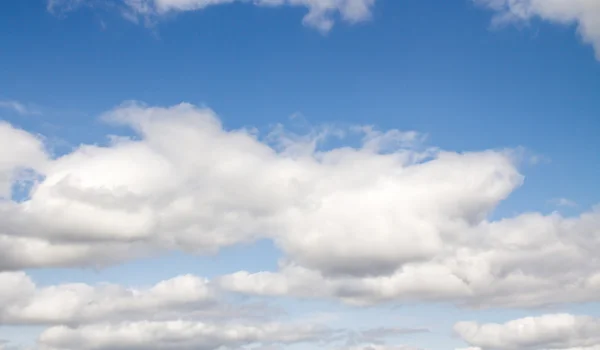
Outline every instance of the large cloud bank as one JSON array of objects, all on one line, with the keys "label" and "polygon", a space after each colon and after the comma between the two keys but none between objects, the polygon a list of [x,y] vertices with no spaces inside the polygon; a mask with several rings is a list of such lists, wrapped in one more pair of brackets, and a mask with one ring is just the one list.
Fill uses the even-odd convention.
[{"label": "large cloud bank", "polygon": [[[519,170],[520,154],[517,150],[488,150],[458,153],[427,146],[424,135],[411,131],[380,131],[366,126],[322,127],[300,136],[278,128],[263,136],[250,129],[226,130],[213,111],[185,104],[164,108],[131,103],[113,109],[101,117],[107,122],[134,130],[134,137],[112,137],[107,145],[80,145],[67,154],[53,157],[45,148],[43,138],[2,122],[0,131],[0,225],[0,318],[3,324],[30,324],[50,326],[40,337],[40,344],[54,348],[113,349],[129,348],[206,349],[235,347],[241,344],[278,344],[322,340],[333,333],[316,326],[257,321],[251,310],[246,314],[222,299],[224,293],[337,300],[353,305],[421,301],[443,301],[469,307],[531,307],[598,301],[600,293],[600,263],[596,253],[600,247],[600,211],[593,209],[574,217],[530,212],[498,220],[489,219],[497,206],[525,181]],[[107,285],[74,284],[39,287],[20,270],[28,268],[102,266],[176,250],[192,254],[210,254],[230,245],[270,238],[284,255],[278,271],[251,272],[239,271],[208,280],[198,276],[184,275],[142,288]],[[461,322],[456,329],[469,344],[485,349],[543,348],[523,340],[512,324],[493,327]],[[588,328],[592,320],[558,316],[526,321]],[[568,329],[560,346],[567,348],[598,346],[596,338],[571,342]],[[328,136],[340,138],[355,146],[328,147]],[[239,320],[253,319],[250,323],[224,324],[227,315]],[[385,349],[380,343],[365,348]]]}]

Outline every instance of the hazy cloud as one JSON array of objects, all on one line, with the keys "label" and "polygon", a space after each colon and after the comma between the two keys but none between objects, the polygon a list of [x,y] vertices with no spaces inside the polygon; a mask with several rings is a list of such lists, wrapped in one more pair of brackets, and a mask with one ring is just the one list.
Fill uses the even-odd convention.
[{"label": "hazy cloud", "polygon": [[0,109],[10,110],[21,115],[38,115],[42,113],[36,108],[32,106],[24,104],[18,101],[12,100],[0,100]]}]

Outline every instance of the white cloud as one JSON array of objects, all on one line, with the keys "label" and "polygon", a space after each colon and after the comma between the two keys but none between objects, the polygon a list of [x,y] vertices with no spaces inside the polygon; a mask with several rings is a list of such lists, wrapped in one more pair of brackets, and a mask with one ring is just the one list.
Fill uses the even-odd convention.
[{"label": "white cloud", "polygon": [[[595,252],[600,242],[595,234],[600,226],[600,212],[595,210],[574,218],[565,218],[559,215],[524,214],[514,218],[495,222],[482,222],[470,227],[466,227],[454,238],[446,236],[444,242],[445,250],[428,260],[405,263],[392,272],[378,276],[328,275],[319,270],[288,262],[283,264],[280,271],[255,273],[239,272],[221,277],[220,282],[224,288],[242,293],[278,296],[289,296],[313,298],[338,298],[348,303],[362,305],[390,301],[449,301],[473,307],[532,307],[554,304],[597,300],[600,293],[600,268]],[[358,253],[357,259],[366,265],[370,264],[371,259],[362,257]]]},{"label": "white cloud", "polygon": [[335,340],[334,336],[348,331],[330,329],[319,322],[272,321],[282,316],[281,312],[265,304],[257,304],[227,299],[214,288],[208,280],[192,275],[182,275],[145,287],[127,287],[115,284],[101,283],[94,285],[70,283],[39,287],[23,272],[0,272],[0,324],[16,326],[49,326],[38,338],[37,350],[89,349],[100,350],[141,349],[240,349],[250,345],[288,344],[304,342],[329,342]]},{"label": "white cloud", "polygon": [[100,268],[135,258],[146,256],[151,253],[152,248],[141,244],[131,243],[105,242],[101,243],[57,242],[52,242],[44,238],[30,237],[22,237],[15,235],[0,234],[0,271],[12,271],[29,268],[60,267],[95,267]]},{"label": "white cloud", "polygon": [[79,283],[64,284],[38,288],[31,279],[22,272],[5,272],[0,274],[0,323],[5,325],[12,324],[44,324],[48,325],[65,324],[76,325],[82,323],[139,319],[154,319],[171,315],[175,312],[180,317],[184,315],[186,310],[207,308],[216,304],[216,295],[207,280],[189,275],[179,276],[169,280],[162,281],[149,288],[126,288],[118,285],[102,284],[95,286]]},{"label": "white cloud", "polygon": [[419,350],[415,347],[403,345],[388,345],[388,339],[391,338],[408,335],[422,333],[429,333],[430,331],[424,328],[405,328],[383,327],[366,329],[348,332],[347,339],[344,347],[335,350]]},{"label": "white cloud", "polygon": [[[0,202],[0,270],[50,266],[99,266],[173,249],[198,254],[214,252],[223,247],[262,238],[272,239],[285,255],[280,271],[257,273],[240,272],[221,277],[218,282],[227,289],[242,293],[339,299],[354,304],[417,300],[443,300],[471,306],[538,306],[548,304],[598,300],[600,289],[600,263],[596,257],[600,242],[596,233],[600,227],[600,210],[592,210],[576,217],[527,213],[495,222],[488,219],[494,208],[522,183],[524,177],[518,172],[516,151],[490,151],[457,153],[424,147],[422,134],[392,130],[380,133],[368,127],[324,128],[304,136],[292,135],[278,127],[264,139],[247,130],[224,130],[214,112],[184,104],[166,108],[127,104],[108,112],[103,119],[135,129],[134,139],[116,138],[107,146],[84,145],[58,159],[47,159],[38,138],[4,124],[13,140],[24,140],[21,153],[27,155],[15,158],[13,152],[1,153],[0,165],[31,158],[25,165],[36,168],[43,176],[23,202],[6,201]],[[363,138],[357,148],[344,147],[322,150],[317,146],[329,135]],[[12,171],[18,164],[5,167]]]},{"label": "white cloud", "polygon": [[[213,6],[231,4],[236,2],[268,7],[278,7],[285,6],[306,8],[308,12],[303,19],[303,23],[324,33],[329,31],[334,25],[337,17],[348,23],[355,23],[368,20],[371,16],[371,9],[375,4],[375,0],[123,0],[123,4],[117,3],[121,7],[125,17],[137,21],[139,17],[145,18],[148,23],[168,14],[190,11],[199,11]],[[112,4],[110,0],[48,0],[47,7],[50,12],[61,13],[72,11],[83,5],[98,6]]]},{"label": "white cloud", "polygon": [[5,109],[10,110],[17,113],[21,115],[33,115],[40,114],[39,110],[31,106],[26,105],[20,102],[12,100],[0,100],[0,109]]},{"label": "white cloud", "polygon": [[587,349],[592,350],[600,349],[600,320],[587,316],[577,316],[566,314],[553,314],[536,317],[529,317],[512,321],[502,324],[479,324],[475,322],[460,322],[455,325],[454,329],[461,338],[476,349],[485,350],[540,350],[544,349],[563,350]]},{"label": "white cloud", "polygon": [[596,0],[472,0],[476,3],[487,6],[499,12],[495,20],[498,23],[517,20],[523,21],[527,21],[533,18],[537,18],[559,24],[568,25],[573,24],[577,26],[577,30],[583,40],[592,45],[596,53],[596,57],[600,60],[600,3]]},{"label": "white cloud", "polygon": [[89,0],[47,0],[47,10],[52,13],[59,13],[68,12],[73,10],[86,3],[93,3]]},{"label": "white cloud", "polygon": [[125,322],[117,324],[99,324],[87,325],[76,328],[61,326],[52,327],[43,332],[39,338],[39,344],[54,349],[111,350],[129,349],[134,350],[140,349],[149,350],[195,350],[238,349],[242,346],[260,344],[264,345],[275,344],[289,344],[324,340],[329,334],[328,330],[320,327],[305,325],[290,325],[275,323],[249,326],[234,324],[211,324],[178,320],[180,321],[152,322],[147,321],[137,322]]},{"label": "white cloud", "polygon": [[[480,220],[522,180],[508,154],[500,152],[486,152],[466,154],[423,152],[408,148],[388,149],[381,155],[380,150],[394,144],[393,139],[414,139],[413,133],[395,131],[379,134],[368,131],[362,149],[341,148],[317,153],[311,140],[287,138],[278,152],[245,130],[224,131],[214,113],[183,104],[170,108],[147,108],[130,104],[106,114],[105,119],[132,126],[141,135],[141,140],[119,140],[107,147],[84,145],[73,152],[50,162],[43,173],[45,177],[30,193],[30,199],[21,203],[6,203],[0,209],[4,214],[0,227],[5,227],[6,235],[41,237],[57,242],[117,244],[134,243],[198,252],[214,251],[220,247],[263,237],[274,238],[291,257],[331,273],[369,274],[387,272],[408,261],[430,258],[442,250],[442,231]],[[370,260],[369,269],[357,262],[362,259]],[[279,132],[272,137],[284,140],[286,134]],[[291,149],[304,149],[303,153],[287,152]],[[423,156],[435,157],[423,164]],[[369,240],[361,239],[367,231]]]},{"label": "white cloud", "polygon": [[15,183],[23,181],[32,180],[32,175],[30,170],[38,171],[42,171],[47,161],[47,156],[41,139],[23,130],[14,127],[6,122],[0,120],[0,201],[4,198],[10,198],[12,191],[12,187]]},{"label": "white cloud", "polygon": [[553,205],[561,207],[577,207],[577,203],[569,199],[565,198],[555,198],[550,201]]}]

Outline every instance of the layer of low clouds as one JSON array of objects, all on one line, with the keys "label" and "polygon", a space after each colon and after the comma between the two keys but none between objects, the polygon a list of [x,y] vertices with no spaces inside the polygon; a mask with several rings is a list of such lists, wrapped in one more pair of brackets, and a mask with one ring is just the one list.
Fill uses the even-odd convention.
[{"label": "layer of low clouds", "polygon": [[595,350],[600,349],[600,319],[587,316],[578,316],[567,314],[550,314],[537,317],[529,317],[500,324],[491,323],[487,324],[479,324],[475,322],[461,322],[456,324],[454,328],[456,333],[469,344],[473,346],[472,350],[540,350],[544,349],[563,350]]},{"label": "layer of low clouds", "polygon": [[322,340],[324,336],[324,330],[317,327],[297,325],[266,324],[258,326],[236,325],[217,325],[179,320],[175,321],[153,322],[147,321],[113,324],[99,324],[87,325],[74,328],[63,326],[52,327],[44,331],[39,338],[39,344],[54,349],[111,350],[125,349],[172,350],[193,350],[235,349],[245,345],[260,344],[289,344],[309,341],[313,342]]},{"label": "layer of low clouds", "polygon": [[414,349],[406,347],[384,346],[388,338],[429,331],[417,328],[381,328],[353,330],[332,328],[315,318],[295,320],[268,305],[229,300],[213,286],[209,280],[191,275],[184,275],[161,281],[151,286],[135,287],[103,283],[92,285],[81,283],[72,283],[43,286],[37,286],[29,276],[22,272],[0,272],[0,325],[47,326],[39,336],[35,347],[27,349],[46,350],[88,349],[101,350],[142,349],[171,349],[175,350],[206,349],[274,349],[297,343],[317,343],[331,349],[338,349],[336,343],[342,342],[348,344],[347,349],[376,349],[387,350]]},{"label": "layer of low clouds", "polygon": [[38,288],[31,279],[22,272],[0,272],[0,323],[6,325],[47,325],[66,324],[77,325],[81,323],[104,321],[118,321],[124,318],[145,320],[153,318],[166,317],[175,312],[182,312],[190,308],[202,309],[215,308],[216,300],[207,280],[194,276],[186,275],[163,281],[151,287],[143,289],[124,288],[118,285],[103,284],[98,286],[92,286],[81,283],[74,283]]},{"label": "layer of low clouds", "polygon": [[532,19],[539,19],[562,25],[574,25],[583,41],[591,45],[595,49],[596,57],[600,61],[600,2],[596,0],[472,0],[476,3],[489,7],[497,12],[495,23],[499,24],[514,21],[528,21]]}]

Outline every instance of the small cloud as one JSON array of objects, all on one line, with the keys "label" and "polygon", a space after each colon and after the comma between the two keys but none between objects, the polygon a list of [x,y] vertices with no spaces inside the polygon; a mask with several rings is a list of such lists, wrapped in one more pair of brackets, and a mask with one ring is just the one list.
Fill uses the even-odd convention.
[{"label": "small cloud", "polygon": [[325,34],[332,29],[338,19],[347,23],[352,24],[368,21],[372,16],[371,12],[376,0],[329,1],[313,0],[256,0],[252,1],[240,0],[138,0],[104,1],[98,0],[47,0],[47,10],[54,15],[63,15],[83,7],[108,8],[117,9],[124,18],[135,23],[143,23],[148,27],[153,27],[159,19],[169,17],[173,14],[194,11],[200,11],[213,6],[230,4],[238,2],[243,3],[249,3],[255,6],[275,8],[286,6],[303,8],[307,11],[302,20],[303,24]]},{"label": "small cloud", "polygon": [[534,18],[543,20],[547,22],[562,25],[576,25],[578,35],[584,43],[591,45],[595,52],[597,60],[600,60],[600,27],[598,20],[600,13],[600,6],[598,6],[598,1],[570,1],[566,0],[562,1],[542,1],[520,0],[471,0],[476,4],[484,6],[496,12],[492,25],[499,26],[507,24],[526,24]]},{"label": "small cloud", "polygon": [[556,206],[561,207],[577,207],[577,203],[573,201],[566,198],[555,198],[550,201],[550,203]]},{"label": "small cloud", "polygon": [[72,11],[76,9],[82,5],[82,0],[47,0],[47,11],[53,14],[57,15]]},{"label": "small cloud", "polygon": [[0,108],[3,109],[10,110],[17,113],[21,115],[38,115],[42,113],[39,110],[29,105],[26,105],[20,102],[13,100],[0,100]]}]

